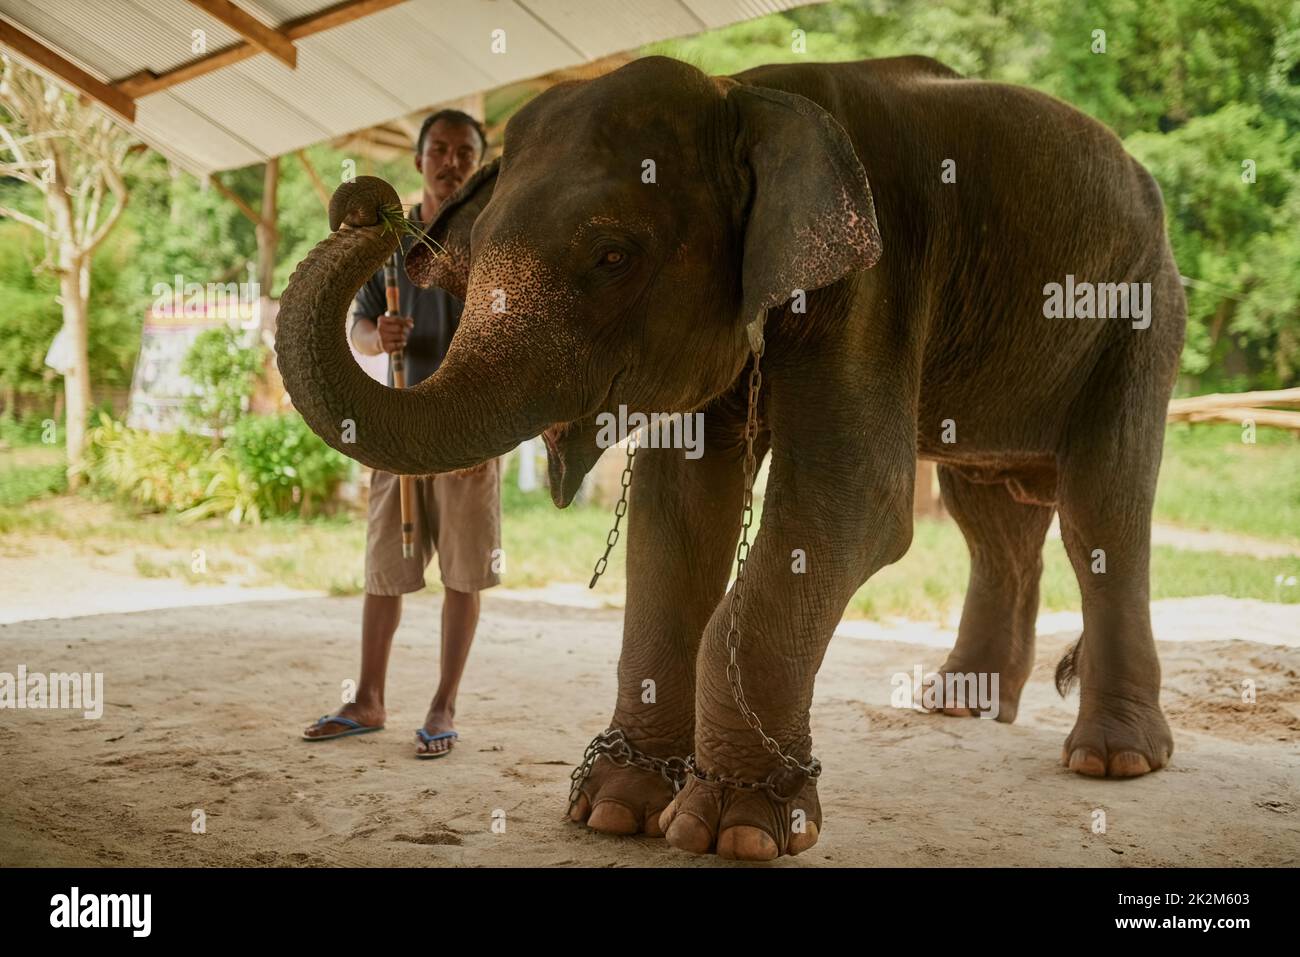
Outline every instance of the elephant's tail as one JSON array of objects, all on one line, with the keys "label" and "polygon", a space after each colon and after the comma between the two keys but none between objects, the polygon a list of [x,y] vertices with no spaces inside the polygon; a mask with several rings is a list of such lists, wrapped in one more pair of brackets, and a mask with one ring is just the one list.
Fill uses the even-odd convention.
[{"label": "elephant's tail", "polygon": [[1063,698],[1067,695],[1077,679],[1077,659],[1083,638],[1082,634],[1077,641],[1069,647],[1057,665],[1055,672],[1055,685],[1058,692]]}]

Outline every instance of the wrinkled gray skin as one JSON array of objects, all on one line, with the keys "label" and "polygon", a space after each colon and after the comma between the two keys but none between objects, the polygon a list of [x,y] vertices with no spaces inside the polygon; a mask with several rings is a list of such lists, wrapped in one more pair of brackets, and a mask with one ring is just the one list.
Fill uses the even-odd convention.
[{"label": "wrinkled gray skin", "polygon": [[[502,160],[481,171],[446,204],[431,231],[446,253],[410,255],[407,271],[466,299],[463,320],[441,371],[406,394],[372,383],[350,360],[342,333],[349,298],[391,251],[397,239],[376,226],[375,204],[397,200],[385,183],[363,178],[335,195],[331,235],[298,268],[280,304],[280,366],[294,403],[321,437],[364,463],[393,472],[427,473],[468,467],[544,433],[556,505],[565,506],[596,458],[596,413],[705,410],[706,455],[692,462],[679,451],[644,449],[637,456],[629,519],[627,612],[613,725],[652,756],[695,754],[704,771],[765,780],[777,764],[739,714],[726,678],[727,581],[739,532],[749,323],[761,316],[766,337],[757,453],[772,456],[763,519],[748,564],[739,660],[748,702],[781,747],[803,761],[813,753],[808,721],[815,674],[847,600],[874,572],[907,552],[916,456],[938,460],[944,499],[972,547],[971,578],[958,640],[941,672],[997,672],[999,720],[1011,721],[1031,668],[1042,542],[1055,509],[1083,594],[1085,636],[1060,668],[1061,683],[1081,679],[1080,711],[1062,760],[1084,775],[1132,776],[1162,767],[1172,753],[1148,611],[1149,526],[1166,410],[1183,335],[1184,303],[1155,183],[1105,128],[1060,102],[1028,90],[962,79],[934,61],[916,58],[771,67],[718,79],[666,58],[644,58],[600,79],[551,88],[509,121]],[[599,760],[571,816],[602,832],[662,834],[679,849],[754,860],[801,852],[815,843],[823,822],[814,780],[796,781],[792,800],[691,779],[676,797],[659,777]],[[1045,319],[1043,287],[1069,274],[1084,282],[1152,282],[1153,321],[1142,331],[1121,320]],[[941,182],[943,160],[956,160],[957,184]],[[1090,572],[1094,549],[1106,551],[1106,574]],[[656,161],[656,183],[642,182],[643,160]],[[655,680],[656,702],[641,702],[643,680]],[[807,291],[806,314],[791,309],[795,290]],[[796,548],[807,556],[806,574],[791,572]],[[955,423],[956,442],[942,442],[945,419]],[[355,423],[355,442],[341,441],[346,419]]]}]

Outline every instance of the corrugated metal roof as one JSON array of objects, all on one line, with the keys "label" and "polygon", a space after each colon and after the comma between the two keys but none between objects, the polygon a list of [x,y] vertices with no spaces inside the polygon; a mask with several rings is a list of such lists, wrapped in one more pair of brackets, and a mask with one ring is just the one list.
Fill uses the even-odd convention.
[{"label": "corrugated metal roof", "polygon": [[[240,167],[400,117],[423,108],[660,40],[689,34],[803,5],[811,0],[408,0],[398,5],[299,40],[296,70],[263,53],[136,100],[136,120],[131,126],[140,138],[191,171],[201,174]],[[0,15],[97,79],[111,84],[145,70],[161,73],[197,59],[194,30],[202,30],[207,53],[240,41],[240,36],[185,0],[0,0]],[[337,0],[237,0],[239,8],[271,27],[334,7]],[[492,51],[494,30],[505,30],[505,53]]]}]

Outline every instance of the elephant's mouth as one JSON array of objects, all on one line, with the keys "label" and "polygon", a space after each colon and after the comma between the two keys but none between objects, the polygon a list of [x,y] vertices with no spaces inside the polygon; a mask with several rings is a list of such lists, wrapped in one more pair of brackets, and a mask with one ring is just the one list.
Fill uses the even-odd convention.
[{"label": "elephant's mouth", "polygon": [[549,485],[553,502],[558,508],[565,508],[573,501],[585,477],[604,451],[596,442],[598,430],[597,417],[600,409],[607,408],[620,376],[616,375],[611,382],[608,392],[596,411],[575,420],[553,424],[540,433],[547,450]]},{"label": "elephant's mouth", "polygon": [[553,503],[560,508],[565,508],[573,501],[586,475],[604,450],[596,445],[595,438],[597,430],[594,414],[575,421],[555,424],[543,431],[542,438],[547,448],[549,484]]},{"label": "elephant's mouth", "polygon": [[553,502],[558,508],[563,508],[570,504],[581,482],[581,477],[575,479],[568,474],[565,438],[573,423],[556,423],[543,431],[541,435],[546,447],[550,491]]}]

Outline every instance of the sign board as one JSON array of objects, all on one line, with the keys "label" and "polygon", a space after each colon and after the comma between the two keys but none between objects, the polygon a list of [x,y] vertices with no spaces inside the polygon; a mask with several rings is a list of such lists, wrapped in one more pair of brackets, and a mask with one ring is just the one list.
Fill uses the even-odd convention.
[{"label": "sign board", "polygon": [[226,325],[243,330],[244,345],[255,345],[260,334],[257,304],[231,302],[226,304],[179,308],[152,308],[146,315],[142,329],[140,350],[134,372],[127,418],[128,427],[158,432],[191,431],[205,433],[209,430],[189,421],[184,409],[186,399],[196,394],[195,384],[181,372],[184,359],[199,334],[206,330]]}]

